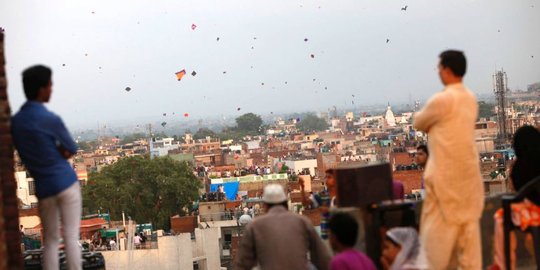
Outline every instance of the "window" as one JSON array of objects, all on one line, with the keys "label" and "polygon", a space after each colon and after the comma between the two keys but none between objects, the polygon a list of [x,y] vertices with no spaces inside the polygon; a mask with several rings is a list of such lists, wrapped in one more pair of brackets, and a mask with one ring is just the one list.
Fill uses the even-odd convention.
[{"label": "window", "polygon": [[28,181],[29,193],[29,195],[36,195],[35,181]]}]

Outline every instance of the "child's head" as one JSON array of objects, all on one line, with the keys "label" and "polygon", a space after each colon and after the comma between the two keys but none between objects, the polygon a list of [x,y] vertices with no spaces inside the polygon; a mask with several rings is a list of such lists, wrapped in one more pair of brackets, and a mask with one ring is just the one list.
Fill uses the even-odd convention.
[{"label": "child's head", "polygon": [[387,235],[386,236],[383,242],[383,248],[382,255],[383,259],[392,264],[401,250],[401,245]]},{"label": "child's head", "polygon": [[328,225],[330,234],[330,243],[333,249],[338,252],[345,249],[350,248],[354,246],[356,242],[358,234],[358,224],[355,218],[350,215],[346,213],[342,213],[338,212],[333,214],[330,219]]}]

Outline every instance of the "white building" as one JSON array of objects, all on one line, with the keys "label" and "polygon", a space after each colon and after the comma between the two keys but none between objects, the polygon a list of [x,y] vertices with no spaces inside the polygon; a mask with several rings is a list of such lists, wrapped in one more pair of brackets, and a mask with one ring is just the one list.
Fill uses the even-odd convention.
[{"label": "white building", "polygon": [[32,207],[37,207],[38,201],[36,194],[36,187],[34,179],[30,177],[30,175],[25,171],[19,171],[15,173],[15,177],[17,184],[17,197],[23,202],[23,206]]},{"label": "white building", "polygon": [[315,175],[316,174],[317,166],[317,161],[314,157],[313,159],[293,160],[289,160],[285,159],[284,162],[286,166],[290,168],[293,172],[299,173],[305,170],[309,170],[309,174],[311,175]]},{"label": "white building", "polygon": [[396,125],[396,120],[394,114],[391,109],[391,107],[392,106],[388,105],[387,110],[384,117],[386,121],[386,124],[390,127],[395,127]]},{"label": "white building", "polygon": [[160,157],[167,156],[170,149],[171,150],[178,149],[180,146],[180,144],[173,144],[174,139],[172,138],[164,138],[160,140],[150,141],[150,154],[151,158],[156,157]]}]

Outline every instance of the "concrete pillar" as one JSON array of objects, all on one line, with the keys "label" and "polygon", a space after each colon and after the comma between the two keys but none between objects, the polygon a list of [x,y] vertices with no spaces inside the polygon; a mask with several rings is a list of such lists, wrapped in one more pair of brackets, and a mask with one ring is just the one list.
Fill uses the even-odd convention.
[{"label": "concrete pillar", "polygon": [[219,237],[220,237],[218,228],[209,228],[204,230],[203,231],[203,237],[205,253],[207,266],[207,270],[217,269],[221,269],[220,251],[219,244]]},{"label": "concrete pillar", "polygon": [[184,270],[193,270],[193,261],[192,257],[193,253],[192,248],[191,234],[189,233],[183,233],[178,236],[177,237],[178,247],[177,245],[178,251],[178,261],[179,269]]},{"label": "concrete pillar", "polygon": [[189,233],[185,233],[178,236],[171,236],[159,237],[158,240],[159,253],[158,254],[158,269],[173,270],[193,270],[192,248],[191,243],[191,237]]}]

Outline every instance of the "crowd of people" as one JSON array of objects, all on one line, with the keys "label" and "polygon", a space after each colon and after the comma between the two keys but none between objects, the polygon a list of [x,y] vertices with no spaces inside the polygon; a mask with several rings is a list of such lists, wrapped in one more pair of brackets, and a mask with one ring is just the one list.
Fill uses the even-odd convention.
[{"label": "crowd of people", "polygon": [[[429,138],[425,154],[429,154],[423,175],[424,194],[419,233],[413,228],[401,227],[391,228],[386,232],[381,257],[374,261],[354,248],[358,233],[358,224],[355,218],[341,213],[331,213],[336,204],[333,178],[327,176],[328,193],[313,201],[322,206],[321,237],[307,218],[287,210],[287,197],[282,186],[272,184],[265,187],[262,198],[266,214],[253,219],[246,227],[234,265],[235,269],[250,269],[257,265],[264,269],[306,269],[310,268],[339,270],[344,269],[375,269],[375,264],[387,269],[482,269],[482,259],[480,233],[480,219],[484,205],[484,192],[474,135],[475,123],[478,117],[478,104],[474,95],[463,83],[467,65],[464,53],[451,50],[440,53],[438,71],[445,89],[433,96],[422,109],[414,115],[414,128],[428,134]],[[61,226],[67,257],[68,269],[81,269],[81,250],[78,243],[82,204],[79,182],[73,169],[67,160],[77,152],[77,147],[60,117],[47,110],[43,104],[48,102],[52,93],[52,70],[42,65],[28,68],[23,73],[23,86],[27,101],[12,118],[13,140],[22,161],[35,179],[44,242],[43,269],[59,269],[58,251]],[[540,133],[536,127],[524,126],[516,132],[513,143],[516,156],[510,178],[517,191],[540,174]],[[523,229],[540,225],[540,194],[533,192],[523,202],[512,207],[513,223]],[[496,255],[492,269],[505,269],[500,230],[501,216],[500,211],[496,216]],[[250,173],[259,175],[271,173],[269,168],[250,167],[234,172],[234,176]],[[144,240],[137,233],[132,240],[138,248]],[[208,173],[207,167],[199,167],[196,172],[203,177]],[[326,237],[336,255],[332,258],[325,242]],[[540,236],[537,232],[532,238],[539,249]],[[117,245],[109,240],[111,246]]]}]

